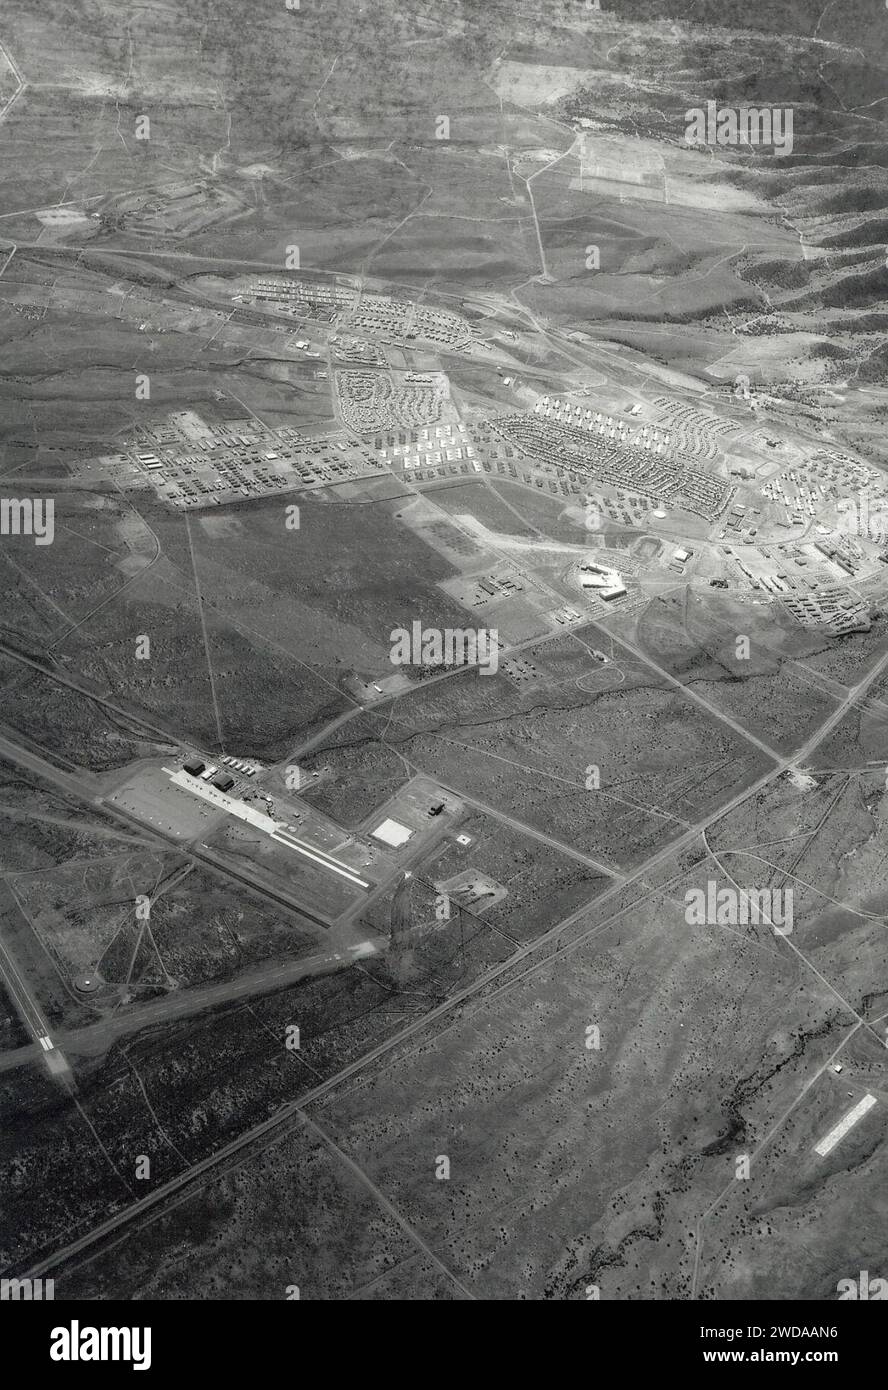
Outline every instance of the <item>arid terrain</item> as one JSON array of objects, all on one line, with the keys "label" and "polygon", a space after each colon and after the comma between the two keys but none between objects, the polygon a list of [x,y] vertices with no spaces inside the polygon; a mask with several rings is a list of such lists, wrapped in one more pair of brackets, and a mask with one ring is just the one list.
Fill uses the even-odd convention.
[{"label": "arid terrain", "polygon": [[699,0],[677,18],[665,0],[319,2],[4,0],[0,33],[0,1271],[6,1280],[53,1278],[56,1300],[832,1301],[861,1271],[884,1278],[888,1170],[888,102],[888,11],[874,0],[770,0],[738,10]]}]

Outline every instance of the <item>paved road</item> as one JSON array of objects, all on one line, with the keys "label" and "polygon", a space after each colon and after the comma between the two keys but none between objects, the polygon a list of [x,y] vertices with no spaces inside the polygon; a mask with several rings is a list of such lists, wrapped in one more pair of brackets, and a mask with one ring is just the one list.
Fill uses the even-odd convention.
[{"label": "paved road", "polygon": [[[75,1241],[44,1258],[27,1273],[38,1278],[178,1196],[190,1184],[196,1184],[219,1165],[250,1146],[273,1135],[302,1110],[357,1073],[398,1048],[480,993],[484,988],[563,935],[570,927],[650,874],[656,868],[696,842],[701,832],[767,787],[791,767],[799,765],[855,704],[888,665],[888,652],[857,685],[851,688],[839,706],[791,757],[783,758],[753,783],[690,828],[593,901],[583,905],[539,937],[520,948],[506,960],[488,970],[453,995],[297,1099],[282,1106],[273,1116],[251,1129],[118,1214],[101,1223]],[[593,926],[580,934],[577,941],[602,925],[598,919]]]},{"label": "paved road", "polygon": [[[121,1213],[93,1229],[71,1245],[49,1257],[31,1272],[33,1276],[52,1268],[159,1205],[233,1154],[276,1130],[300,1109],[446,1015],[526,958],[560,936],[628,885],[636,883],[669,858],[694,843],[701,831],[756,794],[792,766],[798,766],[841,720],[850,707],[860,700],[888,663],[887,653],[857,685],[851,688],[832,714],[792,757],[784,758],[706,700],[687,689],[676,677],[656,666],[643,651],[621,638],[613,640],[634,654],[749,743],[757,745],[775,764],[749,787],[697,823],[603,893],[591,904],[586,904],[531,943],[519,948],[513,955],[335,1075],[298,1100],[281,1108],[276,1114]],[[86,777],[66,774],[0,735],[0,753],[80,797],[95,801],[95,787],[87,784]],[[538,839],[613,876],[606,866],[457,791],[458,796]],[[188,991],[181,1002],[168,998],[158,1002],[159,1019],[175,1017],[180,1007],[185,1013],[196,991]],[[240,984],[208,987],[208,1006],[217,999],[238,997],[226,989],[240,990]],[[362,711],[358,708],[338,717],[334,724],[303,746],[301,752]],[[247,882],[244,875],[224,870],[227,876]],[[146,1024],[145,1010],[139,1012],[139,1026]],[[46,674],[45,669],[24,659]],[[532,645],[538,638],[521,645]]]}]

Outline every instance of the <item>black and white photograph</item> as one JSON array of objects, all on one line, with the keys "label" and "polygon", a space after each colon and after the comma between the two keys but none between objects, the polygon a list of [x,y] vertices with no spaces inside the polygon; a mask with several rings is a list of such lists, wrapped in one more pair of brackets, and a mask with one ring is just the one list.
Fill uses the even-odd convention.
[{"label": "black and white photograph", "polygon": [[680,1363],[841,1363],[838,1305],[888,1300],[888,4],[880,0],[5,0],[0,3],[0,1326],[23,1335],[38,1303],[50,1320],[27,1354],[37,1370],[107,1360],[138,1371],[157,1367],[165,1310],[202,1305],[224,1339],[272,1304],[281,1336],[304,1337],[308,1302],[587,1302],[586,1337],[624,1324],[639,1342],[668,1304],[688,1325]]}]

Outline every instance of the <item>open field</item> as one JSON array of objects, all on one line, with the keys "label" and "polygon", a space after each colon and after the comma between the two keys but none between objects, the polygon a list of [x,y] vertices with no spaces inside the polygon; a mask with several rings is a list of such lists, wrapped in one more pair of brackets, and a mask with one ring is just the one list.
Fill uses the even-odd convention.
[{"label": "open field", "polygon": [[[733,1249],[760,1263],[771,1223],[779,1229],[800,1200],[818,1216],[818,1235],[796,1268],[795,1287],[802,1296],[821,1297],[835,1273],[837,1243],[848,1219],[859,1251],[868,1253],[867,1211],[833,1207],[828,1195],[839,1171],[878,1172],[885,1140],[884,1118],[862,1121],[859,1140],[827,1164],[811,1156],[811,1145],[841,1105],[838,1086],[824,1074],[828,1060],[841,1055],[850,1087],[871,1088],[882,1064],[871,1037],[858,1032],[827,991],[775,943],[685,927],[667,890],[600,925],[586,944],[500,986],[439,1035],[432,1034],[308,1110],[310,1133],[326,1135],[450,1272],[475,1298],[585,1298],[589,1284],[598,1283],[602,1298],[728,1297],[742,1273]],[[185,1251],[164,1267],[188,1297],[219,1296],[218,1273],[201,1258],[206,1244],[214,1244],[231,1201],[257,1203],[287,1150],[278,1145],[190,1203]],[[130,1240],[112,1257],[126,1287],[148,1287],[166,1242],[149,1246]],[[112,1268],[102,1256],[75,1276],[78,1291],[102,1290]],[[734,1152],[756,1153],[748,1186],[732,1181]],[[333,1297],[320,1275],[302,1297]],[[442,1153],[451,1159],[449,1181],[435,1180]],[[309,1199],[310,1176],[293,1188],[296,1203]],[[599,1029],[599,1046],[590,1050],[585,1042],[590,1021]],[[534,1124],[516,1124],[516,1095]],[[404,1095],[423,1097],[406,1109]],[[815,1082],[798,1104],[799,1088]],[[257,1284],[269,1291],[270,1271]],[[702,1260],[695,1269],[698,1231]],[[386,1261],[398,1255],[384,1243]]]},{"label": "open field", "polygon": [[888,1127],[888,461],[886,13],[881,5],[782,0],[736,12],[703,0],[679,14],[663,0],[334,3],[5,0],[0,38],[0,1275],[54,1277],[59,1300],[755,1302],[758,1324],[768,1303],[835,1300],[844,1279],[884,1269]]},{"label": "open field", "polygon": [[460,677],[400,698],[395,715],[361,716],[311,756],[309,767],[326,767],[352,757],[356,742],[383,743],[411,765],[435,773],[448,785],[618,867],[636,863],[659,837],[672,834],[714,805],[729,787],[736,792],[767,764],[761,754],[668,687],[632,658],[617,658],[625,681],[615,689],[596,692],[581,683],[595,667],[583,642],[565,638],[528,653],[541,672],[529,688],[519,691],[502,675]]}]

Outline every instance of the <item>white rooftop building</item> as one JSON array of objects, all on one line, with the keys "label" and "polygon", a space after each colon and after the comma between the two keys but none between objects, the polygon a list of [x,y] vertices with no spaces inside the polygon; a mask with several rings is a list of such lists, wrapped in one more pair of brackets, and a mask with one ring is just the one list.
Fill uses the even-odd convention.
[{"label": "white rooftop building", "polygon": [[401,847],[411,838],[413,831],[392,819],[387,817],[372,833],[372,837],[392,847]]}]

